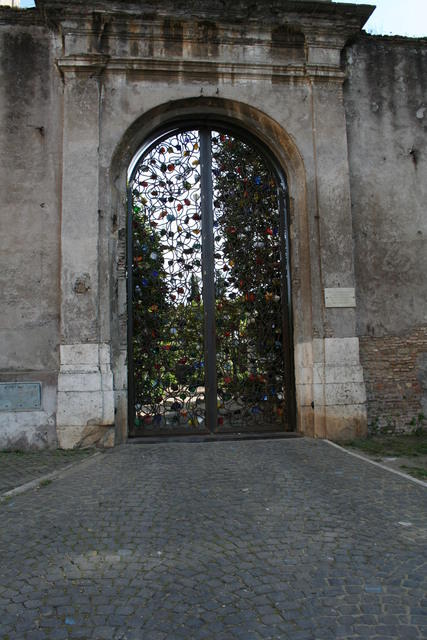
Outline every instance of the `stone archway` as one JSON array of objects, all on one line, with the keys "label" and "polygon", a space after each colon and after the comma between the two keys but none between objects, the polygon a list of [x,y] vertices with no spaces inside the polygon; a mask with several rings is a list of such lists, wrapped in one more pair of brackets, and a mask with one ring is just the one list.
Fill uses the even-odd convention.
[{"label": "stone archway", "polygon": [[[126,353],[125,349],[127,337],[124,331],[126,311],[125,305],[126,283],[124,272],[126,209],[124,201],[127,168],[132,158],[146,140],[155,137],[155,132],[178,123],[183,124],[202,120],[208,124],[221,122],[247,132],[260,142],[270,153],[278,169],[286,174],[289,194],[289,214],[291,245],[292,300],[293,316],[294,358],[296,371],[297,417],[296,427],[299,432],[310,434],[314,431],[313,409],[297,401],[301,397],[302,369],[309,369],[312,364],[308,359],[306,345],[312,342],[311,311],[310,254],[306,200],[306,179],[304,166],[298,149],[285,130],[265,114],[247,105],[218,99],[200,98],[162,105],[143,116],[130,126],[114,154],[111,174],[114,209],[118,211],[118,227],[122,230],[116,248],[121,268],[116,274],[118,295],[113,302],[113,312],[120,334],[116,343],[121,345],[113,367],[116,379],[126,380]],[[117,423],[121,439],[127,437],[127,407],[124,399],[126,392],[122,390],[118,407]],[[121,308],[114,308],[116,303],[121,304]]]},{"label": "stone archway", "polygon": [[367,16],[367,10],[319,2],[314,17],[310,3],[300,2],[297,6],[270,7],[256,16],[256,28],[237,5],[233,26],[223,9],[203,5],[188,16],[169,4],[165,14],[141,15],[132,4],[128,13],[118,15],[114,7],[99,21],[99,15],[72,9],[73,20],[63,19],[64,49],[56,63],[64,79],[61,246],[61,342],[58,387],[57,432],[61,446],[79,446],[89,441],[123,441],[127,435],[125,236],[126,232],[126,172],[130,161],[145,139],[160,126],[190,118],[214,118],[240,126],[259,139],[279,164],[288,178],[292,277],[295,379],[298,430],[310,436],[348,439],[366,432],[366,398],[356,333],[355,286],[347,136],[342,87],[345,77],[339,56],[348,38],[359,31]]}]

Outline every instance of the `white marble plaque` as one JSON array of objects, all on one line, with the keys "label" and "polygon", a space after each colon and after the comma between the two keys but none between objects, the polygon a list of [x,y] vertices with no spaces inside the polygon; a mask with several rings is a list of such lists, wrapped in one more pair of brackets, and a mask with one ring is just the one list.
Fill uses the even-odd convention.
[{"label": "white marble plaque", "polygon": [[325,298],[325,304],[326,308],[351,308],[356,307],[355,292],[355,288],[325,288],[324,292]]}]

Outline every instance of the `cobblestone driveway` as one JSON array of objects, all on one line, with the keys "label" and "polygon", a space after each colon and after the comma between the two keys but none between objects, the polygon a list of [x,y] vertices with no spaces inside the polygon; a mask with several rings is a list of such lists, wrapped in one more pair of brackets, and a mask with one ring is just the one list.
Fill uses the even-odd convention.
[{"label": "cobblestone driveway", "polygon": [[70,451],[54,450],[43,450],[31,452],[6,452],[0,451],[0,495],[17,487],[31,481],[36,480],[44,475],[63,469],[94,453],[90,450],[74,450]]},{"label": "cobblestone driveway", "polygon": [[426,513],[426,489],[349,456],[321,441],[295,440],[140,445],[125,446],[91,460],[50,485],[0,504],[0,639],[57,640],[64,638],[148,640],[210,639],[214,640],[382,638],[387,639],[427,638],[425,570],[422,565],[426,549],[422,531]]}]

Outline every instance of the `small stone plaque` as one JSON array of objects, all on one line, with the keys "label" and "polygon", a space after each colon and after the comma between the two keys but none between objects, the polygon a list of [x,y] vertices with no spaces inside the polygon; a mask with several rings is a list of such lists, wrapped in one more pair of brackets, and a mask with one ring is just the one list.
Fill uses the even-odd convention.
[{"label": "small stone plaque", "polygon": [[41,409],[41,384],[37,382],[13,382],[11,383],[0,383],[0,411],[28,411]]},{"label": "small stone plaque", "polygon": [[325,298],[325,304],[326,308],[352,308],[356,307],[355,292],[355,288],[325,288],[324,292]]}]

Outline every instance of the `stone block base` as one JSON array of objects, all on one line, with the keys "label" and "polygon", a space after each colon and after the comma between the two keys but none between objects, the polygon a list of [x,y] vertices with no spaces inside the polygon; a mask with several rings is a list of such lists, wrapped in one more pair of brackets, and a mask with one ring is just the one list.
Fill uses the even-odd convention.
[{"label": "stone block base", "polygon": [[366,394],[363,372],[359,359],[359,342],[356,338],[337,338],[315,339],[312,344],[297,345],[295,352],[296,372],[296,394],[298,410],[298,430],[311,437],[326,438],[339,442],[343,442],[365,436],[367,431]]},{"label": "stone block base", "polygon": [[57,429],[58,444],[61,449],[88,448],[88,447],[95,446],[102,448],[110,448],[114,446],[115,442],[115,428],[96,425],[77,426],[73,425],[59,425]]},{"label": "stone block base", "polygon": [[365,437],[367,434],[367,417],[366,408],[362,405],[340,405],[336,406],[326,406],[325,413],[326,438],[335,442],[348,442],[357,438]]},{"label": "stone block base", "polygon": [[108,447],[114,445],[114,402],[113,379],[110,366],[110,350],[108,344],[74,344],[76,345],[61,345],[61,365],[58,384],[57,431],[59,446],[65,449],[94,446]]}]

